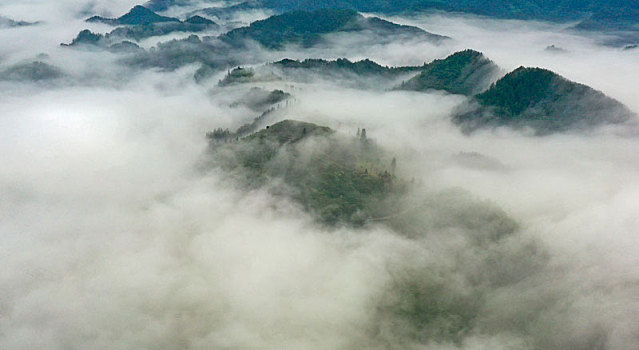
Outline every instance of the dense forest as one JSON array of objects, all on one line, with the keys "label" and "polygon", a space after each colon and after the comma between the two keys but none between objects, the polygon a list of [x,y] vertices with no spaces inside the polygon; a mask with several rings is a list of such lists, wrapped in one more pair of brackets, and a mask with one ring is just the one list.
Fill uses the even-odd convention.
[{"label": "dense forest", "polygon": [[467,131],[482,127],[491,127],[505,125],[519,128],[530,127],[538,134],[545,134],[573,129],[586,129],[609,123],[620,123],[635,117],[624,105],[587,86],[572,82],[546,69],[520,67],[493,84],[491,88],[475,97],[481,107],[476,110],[456,116],[453,120]]}]

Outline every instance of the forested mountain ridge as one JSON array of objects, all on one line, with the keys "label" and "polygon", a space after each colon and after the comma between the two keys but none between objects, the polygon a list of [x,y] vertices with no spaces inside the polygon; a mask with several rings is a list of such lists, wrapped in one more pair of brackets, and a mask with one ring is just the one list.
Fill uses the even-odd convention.
[{"label": "forested mountain ridge", "polygon": [[[635,25],[639,22],[639,9],[635,0],[559,0],[555,1],[535,0],[384,0],[254,0],[241,3],[246,7],[257,8],[261,7],[271,9],[281,13],[296,10],[313,10],[327,8],[337,8],[350,9],[358,11],[388,14],[411,13],[434,10],[474,14],[490,17],[516,19],[558,21],[563,22],[585,20],[583,28],[617,29]],[[146,5],[156,10],[164,10],[175,5],[183,5],[189,2],[184,0],[152,0]]]},{"label": "forested mountain ridge", "polygon": [[322,35],[341,32],[358,32],[369,31],[379,36],[396,35],[404,35],[418,37],[433,41],[438,41],[446,39],[446,37],[430,33],[416,27],[401,25],[386,21],[375,17],[367,18],[352,10],[338,9],[320,9],[312,11],[295,11],[273,16],[263,20],[253,22],[249,26],[235,29],[221,36],[220,40],[235,46],[241,45],[247,40],[253,40],[270,49],[281,49],[286,43],[298,44],[304,47],[310,47],[322,42]]},{"label": "forested mountain ridge", "polygon": [[143,25],[156,23],[173,22],[181,22],[177,18],[162,16],[143,6],[138,5],[134,7],[127,13],[117,18],[107,18],[99,16],[94,16],[87,19],[86,22],[98,22],[116,26],[117,25]]},{"label": "forested mountain ridge", "polygon": [[587,129],[605,124],[621,123],[636,117],[629,109],[619,102],[588,86],[570,81],[551,71],[545,69],[520,67],[494,83],[491,88],[475,97],[480,107],[473,111],[455,116],[454,122],[461,125],[464,130],[469,131],[485,127],[508,126],[516,128],[531,128],[539,135],[578,129]]},{"label": "forested mountain ridge", "polygon": [[425,91],[430,89],[446,91],[450,93],[470,96],[480,92],[489,86],[490,80],[498,74],[499,70],[498,66],[479,52],[472,50],[465,50],[453,54],[443,59],[436,60],[426,65],[421,69],[421,73],[415,77],[403,83],[398,89],[403,90]]},{"label": "forested mountain ridge", "polygon": [[[366,131],[362,130],[358,136],[351,138],[336,134],[332,129],[314,124],[295,120],[284,120],[238,140],[223,143],[215,142],[211,143],[211,153],[217,164],[227,171],[235,173],[239,178],[244,178],[250,186],[262,186],[275,179],[283,181],[289,189],[273,189],[276,193],[280,191],[296,200],[315,216],[319,222],[329,225],[361,225],[370,218],[388,215],[388,208],[380,204],[402,191],[403,183],[393,176],[395,163],[384,151],[367,138]],[[305,142],[318,142],[318,147],[305,147]]]}]

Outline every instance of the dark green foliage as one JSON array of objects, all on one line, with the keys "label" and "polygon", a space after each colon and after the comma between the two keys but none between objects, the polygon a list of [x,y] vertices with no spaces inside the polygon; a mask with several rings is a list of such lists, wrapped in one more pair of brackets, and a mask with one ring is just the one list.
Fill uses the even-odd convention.
[{"label": "dark green foliage", "polygon": [[[267,187],[272,193],[294,199],[321,223],[333,227],[343,225],[357,226],[375,222],[410,240],[401,249],[401,259],[389,259],[379,272],[388,279],[371,301],[367,326],[373,341],[399,348],[414,348],[425,344],[444,343],[461,344],[469,337],[481,332],[490,336],[492,331],[477,327],[492,323],[482,318],[491,317],[486,311],[487,304],[501,301],[501,293],[508,295],[511,302],[530,302],[530,296],[520,297],[522,285],[544,274],[549,258],[543,247],[518,235],[518,224],[503,211],[489,203],[478,201],[464,191],[456,190],[422,194],[388,172],[384,166],[397,164],[397,160],[388,156],[368,139],[365,129],[360,131],[358,137],[341,137],[328,128],[302,122],[286,120],[237,141],[230,136],[229,130],[219,129],[209,134],[214,163],[249,187]],[[491,322],[500,328],[495,333],[522,331],[535,326],[535,319],[544,316],[543,308],[526,308],[524,316],[517,307],[512,313],[521,324],[512,324],[505,319],[509,316],[498,315]]]},{"label": "dark green foliage", "polygon": [[397,189],[399,185],[393,184],[393,178],[379,160],[385,156],[381,150],[369,142],[362,142],[358,139],[345,139],[338,136],[329,128],[303,122],[287,120],[271,126],[236,142],[213,145],[213,151],[219,164],[228,170],[236,170],[245,176],[249,184],[260,185],[270,180],[283,181],[286,185],[286,189],[280,189],[297,200],[309,211],[315,214],[319,221],[326,224],[363,224],[368,217],[381,214],[373,210],[374,204],[385,200],[393,189]]},{"label": "dark green foliage", "polygon": [[165,35],[176,32],[188,32],[195,33],[216,28],[219,26],[212,21],[206,20],[204,21],[192,18],[184,22],[176,22],[156,23],[141,25],[121,27],[117,28],[105,35],[106,38],[112,40],[122,38],[138,41],[151,37]]},{"label": "dark green foliage", "polygon": [[203,75],[210,74],[211,71],[219,67],[225,67],[237,65],[237,58],[227,53],[220,54],[219,47],[201,39],[196,35],[192,35],[187,38],[160,43],[155,47],[136,55],[122,59],[123,63],[131,66],[144,67],[159,67],[169,70],[173,70],[188,64],[199,63],[206,67],[209,72],[201,72]]},{"label": "dark green foliage", "polygon": [[104,43],[104,35],[91,32],[90,30],[82,30],[72,41],[70,44],[61,44],[61,46],[68,46],[66,47],[83,45],[96,46]]},{"label": "dark green foliage", "polygon": [[[521,67],[505,76],[492,86],[490,90],[476,97],[480,104],[485,105],[493,106],[502,110],[507,115],[514,116],[520,114],[533,105],[540,102],[553,93],[553,84],[558,76],[554,73],[548,70],[537,68],[525,68]],[[557,82],[563,85],[570,84],[564,80],[557,79]],[[586,86],[578,86],[583,90]]]},{"label": "dark green foliage", "polygon": [[64,77],[64,73],[58,68],[46,63],[38,61],[33,62],[17,64],[8,68],[0,73],[0,80],[27,81],[46,81],[58,79]]},{"label": "dark green foliage", "polygon": [[347,30],[355,24],[359,15],[355,11],[339,10],[322,10],[314,12],[298,11],[271,17],[265,20],[253,22],[250,26],[236,29],[220,37],[225,41],[234,45],[241,45],[243,41],[249,39],[254,40],[268,48],[278,49],[287,43],[295,43],[300,44],[305,47],[309,47],[317,44],[320,40],[320,34],[324,34],[338,31]]},{"label": "dark green foliage", "polygon": [[218,85],[223,86],[240,83],[244,83],[251,82],[255,74],[254,70],[250,68],[237,67],[232,70],[220,81],[219,81]]},{"label": "dark green foliage", "polygon": [[[187,6],[193,4],[193,0],[148,0],[144,5],[145,7],[154,11],[165,11],[171,7],[176,6]],[[215,0],[207,0],[210,2],[215,2]],[[206,1],[197,1],[200,2],[207,2]]]},{"label": "dark green foliage", "polygon": [[154,23],[173,22],[180,22],[179,19],[170,17],[161,16],[146,8],[138,5],[134,7],[126,14],[118,18],[105,18],[98,16],[94,16],[86,20],[88,22],[98,22],[113,25],[142,25]]},{"label": "dark green foliage", "polygon": [[591,15],[595,18],[605,23],[613,23],[626,22],[634,18],[634,23],[637,23],[637,5],[635,0],[609,0],[605,1],[589,0],[559,0],[555,1],[537,0],[262,0],[264,6],[281,11],[289,11],[301,9],[311,10],[321,8],[346,8],[366,12],[393,13],[422,11],[427,10],[441,10],[455,12],[470,13],[493,17],[523,19],[535,19],[559,21],[575,20],[585,18]]},{"label": "dark green foliage", "polygon": [[233,19],[233,16],[239,12],[245,11],[258,10],[264,10],[264,7],[257,1],[248,1],[225,7],[212,7],[201,9],[196,12],[209,16],[224,20],[229,20]]},{"label": "dark green foliage", "polygon": [[195,16],[190,17],[183,22],[186,23],[194,25],[200,25],[211,26],[216,24],[212,21],[206,18],[197,15]]},{"label": "dark green foliage", "polygon": [[[220,87],[232,84],[271,81],[284,79],[290,81],[310,81],[318,77],[360,88],[390,88],[400,80],[422,70],[424,66],[415,66],[393,67],[382,66],[368,59],[352,62],[347,59],[340,58],[335,60],[313,59],[308,59],[301,61],[286,59],[263,66],[259,66],[251,69],[244,68],[231,70],[220,82]],[[206,68],[202,68],[202,71],[197,73],[198,77],[204,77],[207,72],[212,73]],[[382,82],[388,84],[386,87]]]},{"label": "dark green foliage", "polygon": [[617,6],[605,7],[594,12],[590,16],[575,27],[576,29],[605,31],[628,30],[639,30],[639,7],[635,1],[634,8],[630,8],[623,6]]},{"label": "dark green foliage", "polygon": [[586,129],[606,123],[620,123],[634,117],[633,113],[617,101],[606,96],[602,93],[584,85],[572,82],[550,71],[539,68],[528,68],[520,67],[499,80],[487,91],[475,97],[481,107],[477,110],[454,117],[454,121],[463,126],[465,130],[470,131],[480,127],[491,127],[505,125],[518,128],[525,127],[531,128],[538,134],[545,134],[572,129]]},{"label": "dark green foliage", "polygon": [[444,59],[436,60],[425,66],[419,75],[402,84],[399,89],[406,90],[423,91],[432,89],[439,90],[444,90],[453,94],[474,95],[487,87],[493,77],[498,73],[499,69],[494,63],[485,57],[482,53],[472,50],[465,50],[454,54]]},{"label": "dark green foliage", "polygon": [[253,40],[259,42],[262,46],[272,49],[281,49],[284,45],[289,43],[298,44],[304,47],[311,47],[321,42],[324,34],[343,32],[360,32],[366,30],[371,31],[378,35],[395,35],[402,34],[425,37],[431,40],[441,40],[443,37],[428,33],[418,28],[399,25],[376,18],[366,18],[352,10],[332,9],[323,9],[314,11],[296,11],[279,15],[260,21],[253,22],[250,26],[236,29],[222,35],[220,39],[234,46],[242,46],[246,40]]},{"label": "dark green foliage", "polygon": [[154,11],[164,11],[171,7],[171,6],[178,5],[182,4],[186,0],[151,0],[144,4],[145,7]]},{"label": "dark green foliage", "polygon": [[347,59],[341,58],[335,60],[313,59],[307,59],[303,61],[299,61],[287,59],[272,63],[273,66],[283,69],[306,69],[311,70],[316,73],[341,72],[353,73],[359,75],[379,75],[379,76],[400,74],[422,70],[423,66],[389,67],[380,65],[375,62],[368,59],[352,62]]},{"label": "dark green foliage", "polygon": [[249,92],[244,95],[240,100],[236,102],[231,105],[233,107],[241,105],[244,105],[254,110],[262,110],[266,107],[269,107],[273,105],[286,100],[292,96],[290,94],[280,90],[265,91],[265,90],[258,88],[252,88]]},{"label": "dark green foliage", "polygon": [[[608,0],[604,1],[590,0],[559,0],[555,1],[539,0],[263,0],[247,2],[239,5],[245,8],[254,8],[265,7],[281,12],[300,10],[308,11],[329,8],[340,8],[366,12],[370,12],[390,14],[401,13],[414,13],[418,11],[440,10],[454,12],[469,13],[498,18],[529,19],[557,21],[566,21],[585,20],[575,28],[589,30],[636,30],[639,22],[639,11],[636,0]],[[165,9],[172,3],[179,4],[181,0],[154,0],[153,3],[163,3],[164,5],[153,9]],[[211,8],[212,11],[222,12],[224,10]]]},{"label": "dark green foliage", "polygon": [[[102,36],[109,44],[119,39],[125,39],[137,41],[151,37],[165,35],[175,32],[190,32],[195,33],[219,27],[216,23],[201,16],[192,16],[184,21],[174,18],[161,16],[146,8],[141,6],[135,6],[128,14],[116,19],[108,19],[96,16],[88,19],[87,22],[100,22],[115,25],[126,25],[118,28]],[[94,40],[90,42],[89,38],[80,38],[80,34],[69,46],[75,45],[74,42],[80,40],[84,43],[96,44],[100,40]],[[86,30],[80,33],[85,37],[87,32]]]}]

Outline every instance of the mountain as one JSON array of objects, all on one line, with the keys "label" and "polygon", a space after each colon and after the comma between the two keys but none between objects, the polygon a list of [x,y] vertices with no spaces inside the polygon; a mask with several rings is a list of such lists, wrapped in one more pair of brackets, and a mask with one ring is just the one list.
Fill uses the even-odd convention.
[{"label": "mountain", "polygon": [[171,7],[173,6],[180,5],[188,3],[188,0],[151,0],[144,4],[145,7],[150,9],[154,11],[165,11]]},{"label": "mountain", "polygon": [[[393,162],[389,156],[366,137],[365,133],[359,137],[338,135],[332,129],[307,122],[285,120],[236,141],[222,142],[211,140],[211,152],[216,164],[225,170],[236,174],[238,179],[244,178],[246,186],[265,186],[272,180],[280,180],[282,185],[271,189],[276,194],[290,196],[316,217],[319,222],[330,225],[338,224],[361,225],[369,218],[387,215],[388,206],[382,205],[394,194],[402,191],[403,182],[391,174]],[[307,142],[319,141],[322,147],[308,147]]]},{"label": "mountain", "polygon": [[[220,81],[219,85],[224,86],[234,84],[283,80],[305,82],[318,78],[328,79],[335,83],[342,83],[347,82],[347,86],[355,86],[360,88],[373,87],[386,89],[392,87],[396,80],[412,76],[422,70],[425,66],[411,66],[393,67],[383,66],[373,61],[366,59],[354,62],[344,58],[340,58],[335,60],[315,59],[295,60],[287,59],[251,68],[245,68],[239,67],[232,70]],[[213,71],[204,67],[196,73],[200,81],[212,75]]]},{"label": "mountain", "polygon": [[69,44],[63,44],[63,46],[75,46],[80,44],[99,45],[105,46],[118,44],[124,39],[138,41],[152,37],[165,35],[176,32],[196,33],[208,30],[219,28],[216,23],[200,16],[193,16],[184,21],[173,22],[162,22],[125,26],[119,27],[106,34],[99,34],[93,33],[88,30],[81,31],[75,39]]},{"label": "mountain", "polygon": [[267,91],[260,88],[253,87],[238,100],[230,105],[232,107],[236,107],[242,105],[256,111],[262,111],[265,109],[291,98],[292,96],[288,93],[281,90],[277,90]]},{"label": "mountain", "polygon": [[469,13],[492,17],[519,19],[529,19],[563,21],[582,19],[592,15],[597,15],[608,12],[614,13],[619,16],[609,16],[609,21],[615,21],[625,12],[637,10],[636,0],[609,0],[605,1],[589,0],[563,0],[551,1],[529,0],[404,0],[397,1],[393,0],[261,0],[262,6],[280,11],[289,11],[303,9],[311,10],[322,8],[346,8],[364,12],[391,13],[410,12],[430,10],[440,10],[454,12]]},{"label": "mountain", "polygon": [[601,31],[639,31],[639,7],[636,2],[634,8],[628,8],[623,6],[615,7],[607,7],[594,12],[587,18],[574,27],[575,29]]},{"label": "mountain", "polygon": [[137,54],[144,53],[144,50],[138,45],[128,40],[113,42],[113,37],[109,34],[104,35],[98,33],[94,33],[89,30],[83,30],[68,44],[62,43],[61,46],[66,47],[80,47],[92,49],[98,49],[110,51],[110,52],[120,54]]},{"label": "mountain", "polygon": [[98,33],[94,33],[87,29],[83,30],[73,39],[71,43],[67,44],[61,44],[61,46],[69,47],[73,46],[88,45],[100,45],[104,39],[104,35]]},{"label": "mountain", "polygon": [[248,2],[243,2],[229,6],[219,7],[210,7],[197,10],[191,13],[199,13],[204,15],[213,17],[224,20],[231,20],[234,16],[240,12],[260,10],[260,11],[269,10],[264,8],[262,4],[258,1],[246,1]]},{"label": "mountain", "polygon": [[489,86],[492,80],[499,72],[499,67],[481,53],[473,50],[465,50],[451,55],[444,59],[436,60],[426,65],[420,74],[402,84],[398,89],[404,90],[423,91],[434,89],[435,90],[443,90],[453,94],[460,94],[470,96],[479,93]]},{"label": "mountain", "polygon": [[86,22],[94,22],[103,23],[116,26],[117,25],[142,25],[154,23],[173,22],[180,22],[180,20],[176,18],[162,16],[157,14],[151,10],[142,6],[138,5],[130,10],[127,14],[117,18],[106,18],[98,16],[94,16],[86,20]]},{"label": "mountain", "polygon": [[[387,14],[410,13],[433,10],[473,14],[496,18],[555,21],[564,22],[584,20],[576,29],[597,30],[622,30],[630,28],[635,31],[639,22],[639,11],[636,0],[560,0],[554,1],[536,0],[398,0],[255,0],[244,2],[242,6],[254,8],[264,7],[281,13],[299,10],[309,11],[330,8],[340,8],[366,12]],[[187,0],[151,0],[148,5],[155,10],[165,10],[174,5],[183,5]]]},{"label": "mountain", "polygon": [[358,32],[370,32],[381,37],[403,35],[422,38],[433,41],[439,41],[445,39],[445,37],[429,33],[415,27],[399,25],[375,17],[367,18],[352,10],[332,9],[321,9],[313,11],[296,11],[270,17],[264,20],[253,22],[250,26],[236,29],[221,36],[221,40],[233,46],[242,46],[246,40],[253,40],[259,42],[262,46],[272,49],[281,49],[286,43],[298,44],[304,47],[310,47],[322,42],[322,35],[343,32],[353,33]]},{"label": "mountain", "polygon": [[116,39],[120,38],[138,41],[152,37],[165,35],[176,32],[196,33],[208,30],[219,28],[219,25],[212,21],[199,16],[193,16],[182,22],[164,22],[141,25],[119,27],[113,30],[104,36],[108,39]]},{"label": "mountain", "polygon": [[0,80],[23,81],[46,81],[58,79],[64,77],[64,73],[58,68],[49,64],[39,61],[34,61],[32,62],[20,63],[12,66],[0,72]]},{"label": "mountain", "polygon": [[184,21],[184,23],[194,25],[200,25],[209,26],[216,25],[216,23],[208,19],[198,15],[197,15],[190,17]]},{"label": "mountain", "polygon": [[538,135],[542,135],[574,129],[583,130],[605,124],[621,123],[635,117],[624,105],[587,86],[570,81],[548,70],[537,68],[528,68],[520,67],[499,80],[488,90],[474,97],[479,105],[477,109],[454,117],[454,122],[460,125],[464,131],[469,132],[479,128],[505,126],[516,128],[530,128]]},{"label": "mountain", "polygon": [[19,27],[30,26],[38,24],[38,22],[34,22],[18,21],[2,16],[0,16],[0,28],[8,28]]},{"label": "mountain", "polygon": [[[154,11],[165,11],[174,6],[186,6],[193,5],[194,1],[192,0],[150,0],[145,3],[144,6]],[[200,5],[208,3],[212,3],[219,2],[219,0],[199,0],[196,2]]]},{"label": "mountain", "polygon": [[316,73],[326,74],[330,72],[345,73],[351,73],[362,76],[369,75],[388,76],[392,75],[418,71],[422,70],[425,67],[419,66],[391,67],[380,65],[373,61],[366,59],[354,62],[344,58],[334,60],[314,59],[307,59],[302,61],[287,59],[272,63],[271,65],[278,68],[286,70],[310,70]]}]

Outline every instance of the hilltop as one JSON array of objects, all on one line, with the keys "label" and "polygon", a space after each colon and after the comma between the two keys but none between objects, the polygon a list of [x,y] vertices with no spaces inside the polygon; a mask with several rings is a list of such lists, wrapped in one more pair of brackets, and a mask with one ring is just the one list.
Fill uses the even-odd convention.
[{"label": "hilltop", "polygon": [[322,42],[322,36],[327,34],[343,32],[355,33],[364,31],[381,36],[390,36],[403,35],[422,38],[436,42],[447,38],[445,37],[429,33],[416,27],[400,25],[374,17],[367,18],[352,10],[334,9],[321,9],[313,11],[296,11],[270,17],[264,20],[253,22],[249,26],[235,29],[221,36],[221,40],[234,46],[242,46],[246,40],[253,40],[270,49],[281,49],[286,44],[298,44],[304,47],[310,47]]},{"label": "hilltop", "polygon": [[87,19],[86,22],[96,22],[103,23],[115,26],[120,25],[143,25],[156,23],[173,22],[181,22],[177,18],[161,16],[149,9],[139,5],[134,7],[127,13],[117,18],[106,18],[99,16],[94,16]]},{"label": "hilltop", "polygon": [[587,86],[570,81],[547,69],[520,67],[496,82],[491,88],[475,97],[479,105],[476,110],[453,117],[454,121],[468,131],[484,127],[507,126],[518,128],[530,128],[540,135],[576,129],[586,129],[605,124],[621,123],[634,117],[634,114],[619,102]]},{"label": "hilltop", "polygon": [[[383,151],[367,138],[364,130],[360,136],[351,138],[336,134],[332,129],[311,123],[292,120],[284,120],[236,141],[211,143],[211,151],[217,165],[241,178],[247,179],[244,183],[248,186],[268,186],[271,181],[281,181],[286,186],[271,188],[275,194],[285,194],[290,196],[315,216],[319,222],[330,225],[340,224],[349,225],[362,225],[368,218],[387,215],[389,207],[381,204],[394,194],[402,191],[402,183],[392,175],[394,161]],[[317,142],[317,147],[307,147],[306,142]]]},{"label": "hilltop", "polygon": [[446,91],[450,93],[470,96],[480,92],[489,86],[491,80],[498,74],[499,70],[498,66],[479,52],[472,50],[465,50],[451,55],[444,59],[436,60],[423,67],[420,74],[402,84],[398,89],[405,90],[424,91],[433,89]]},{"label": "hilltop", "polygon": [[[297,60],[285,59],[262,66],[251,68],[238,67],[230,71],[220,82],[221,86],[234,84],[281,80],[286,79],[296,81],[305,81],[317,76],[337,81],[347,80],[352,85],[363,86],[366,79],[372,80],[371,85],[381,86],[381,79],[388,84],[388,89],[395,80],[419,72],[425,66],[405,66],[395,67],[383,66],[371,60],[367,59],[354,62],[344,58],[339,58],[334,60],[314,59]],[[205,68],[197,75],[201,78],[205,78]]]}]

